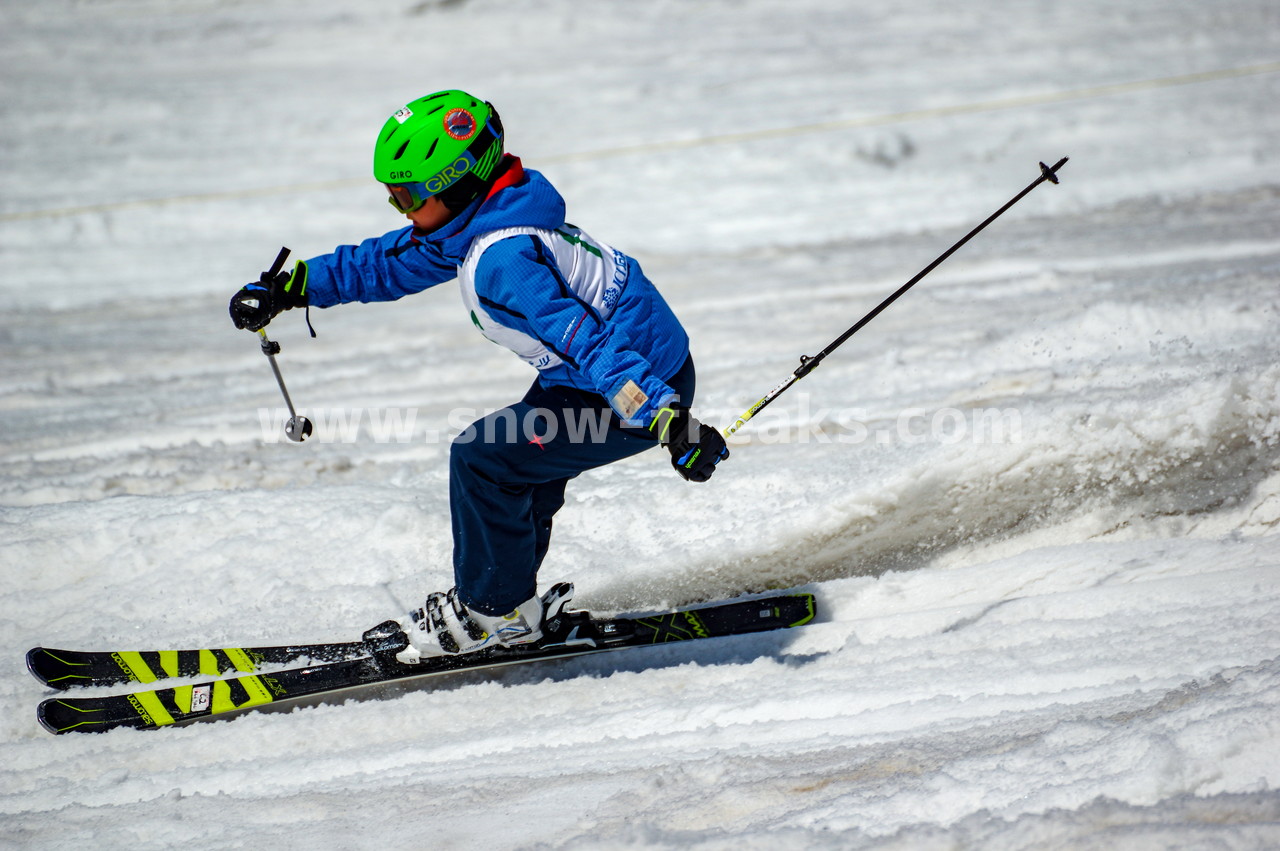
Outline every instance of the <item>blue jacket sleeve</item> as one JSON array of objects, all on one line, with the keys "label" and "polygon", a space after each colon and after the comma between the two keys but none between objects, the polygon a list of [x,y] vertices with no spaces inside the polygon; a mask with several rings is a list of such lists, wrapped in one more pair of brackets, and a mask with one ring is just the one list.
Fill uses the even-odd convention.
[{"label": "blue jacket sleeve", "polygon": [[[661,334],[669,328],[654,328],[647,310],[630,311],[623,303],[607,319],[568,289],[559,271],[538,253],[531,237],[509,237],[493,244],[482,255],[476,267],[476,293],[496,308],[489,313],[499,323],[535,338],[564,361],[575,386],[603,396],[626,423],[646,426],[664,404],[676,396],[645,354],[645,350],[664,343],[659,340],[665,336],[671,346],[688,345],[682,328],[678,334]],[[619,394],[632,381],[647,398],[637,409],[628,412],[619,407]],[[636,289],[653,286],[646,280],[632,282]]]},{"label": "blue jacket sleeve", "polygon": [[331,253],[309,259],[307,291],[310,305],[323,308],[342,303],[391,301],[455,278],[457,273],[457,265],[444,259],[437,248],[431,243],[415,238],[412,226],[365,240],[357,246],[341,245]]}]

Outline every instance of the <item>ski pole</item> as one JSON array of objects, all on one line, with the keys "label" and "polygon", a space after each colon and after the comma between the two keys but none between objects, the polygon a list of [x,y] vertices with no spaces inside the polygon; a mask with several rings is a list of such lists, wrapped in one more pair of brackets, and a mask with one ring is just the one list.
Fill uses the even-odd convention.
[{"label": "ski pole", "polygon": [[1057,171],[1068,161],[1069,157],[1064,157],[1051,167],[1040,161],[1040,176],[989,217],[944,252],[914,277],[889,296],[815,356],[802,355],[800,366],[785,380],[741,414],[735,422],[724,431],[725,438],[732,435],[797,381],[812,372],[826,357],[971,239],[1035,188],[1043,182],[1058,183]]},{"label": "ski pole", "polygon": [[[313,425],[308,419],[297,414],[275,358],[281,349],[279,343],[269,340],[264,327],[258,330],[261,351],[268,357],[273,372],[290,414],[290,418],[285,425],[285,434],[291,441],[300,442],[313,433]],[[267,273],[266,280],[270,281],[280,272],[290,252],[287,247],[283,247]]]}]

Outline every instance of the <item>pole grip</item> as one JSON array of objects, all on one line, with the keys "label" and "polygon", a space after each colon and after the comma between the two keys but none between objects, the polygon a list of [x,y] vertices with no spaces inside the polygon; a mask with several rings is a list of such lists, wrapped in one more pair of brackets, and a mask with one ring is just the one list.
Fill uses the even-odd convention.
[{"label": "pole grip", "polygon": [[282,247],[279,252],[272,265],[266,274],[269,279],[274,277],[280,272],[290,253],[290,249],[286,247]]},{"label": "pole grip", "polygon": [[[282,246],[271,266],[263,275],[263,283],[269,283],[282,269],[290,253],[290,249]],[[262,352],[270,358],[279,353],[280,349],[279,344],[269,339],[264,328],[257,331],[260,337],[260,345]],[[276,368],[273,359],[273,368]]]}]

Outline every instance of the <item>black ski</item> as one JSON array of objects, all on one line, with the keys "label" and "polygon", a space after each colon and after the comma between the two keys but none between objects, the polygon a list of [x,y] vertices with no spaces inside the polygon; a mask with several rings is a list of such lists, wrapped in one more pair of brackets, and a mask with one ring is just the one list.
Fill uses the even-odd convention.
[{"label": "black ski", "polygon": [[361,655],[268,673],[245,673],[231,678],[105,697],[55,697],[41,702],[36,713],[41,724],[52,733],[97,732],[123,727],[153,729],[323,694],[407,678],[417,678],[601,652],[624,648],[781,629],[806,624],[815,616],[815,600],[812,594],[784,594],[746,601],[731,601],[651,615],[597,619],[582,611],[561,611],[544,623],[544,640],[528,648],[499,648],[461,656],[432,658],[415,665],[402,665],[393,657],[407,642],[396,621],[388,621],[366,632],[362,643],[304,646],[282,650],[314,652],[315,647],[338,647],[343,654],[356,647]]},{"label": "black ski", "polygon": [[39,680],[52,688],[63,690],[79,686],[111,686],[127,683],[149,684],[161,680],[178,677],[219,676],[230,673],[254,673],[269,667],[295,664],[300,661],[331,662],[367,655],[368,651],[363,642],[351,642],[284,646],[162,651],[124,651],[86,652],[37,647],[28,651],[26,658],[28,670]]}]

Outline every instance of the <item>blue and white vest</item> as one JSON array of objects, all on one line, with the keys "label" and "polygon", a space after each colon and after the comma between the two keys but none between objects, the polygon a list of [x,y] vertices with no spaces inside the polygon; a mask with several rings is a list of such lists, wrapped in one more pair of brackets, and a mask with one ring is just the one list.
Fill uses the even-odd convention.
[{"label": "blue and white vest", "polygon": [[486,338],[512,351],[529,364],[540,370],[552,369],[564,362],[540,340],[502,324],[493,316],[476,291],[475,276],[478,263],[485,250],[500,240],[519,235],[532,235],[541,241],[550,253],[571,294],[605,320],[611,315],[627,284],[629,268],[627,257],[612,247],[588,235],[580,229],[568,224],[554,230],[534,227],[512,227],[492,231],[476,238],[459,268],[458,279],[463,303],[472,321]]}]

